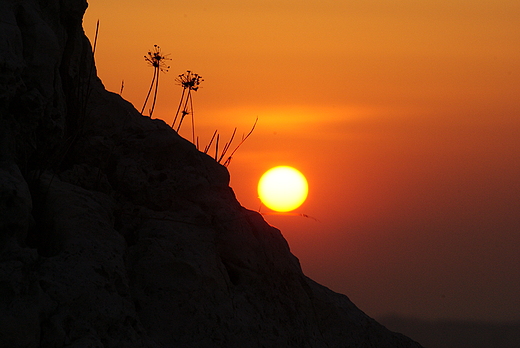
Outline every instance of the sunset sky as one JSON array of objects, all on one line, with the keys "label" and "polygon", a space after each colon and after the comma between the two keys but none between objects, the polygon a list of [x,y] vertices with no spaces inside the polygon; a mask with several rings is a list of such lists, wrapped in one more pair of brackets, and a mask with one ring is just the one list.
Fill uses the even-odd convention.
[{"label": "sunset sky", "polygon": [[[258,116],[257,128],[235,155],[229,167],[232,187],[242,205],[255,211],[261,207],[255,188],[262,173],[276,165],[292,165],[305,174],[309,184],[309,199],[295,212],[315,217],[264,215],[267,222],[280,228],[307,276],[346,296],[371,317],[393,314],[430,319],[520,320],[520,1],[514,0],[391,1],[387,0],[244,0],[139,1],[91,0],[84,21],[85,32],[93,42],[97,19],[100,23],[96,57],[98,73],[106,88],[119,94],[124,79],[123,96],[141,110],[153,73],[142,57],[157,44],[171,59],[169,72],[161,74],[157,105],[153,116],[171,124],[182,90],[174,78],[189,69],[203,76],[201,87],[193,96],[196,133],[204,147],[216,128],[225,142],[237,126],[239,136],[249,131]],[[191,123],[187,119],[179,133],[191,140]]]}]

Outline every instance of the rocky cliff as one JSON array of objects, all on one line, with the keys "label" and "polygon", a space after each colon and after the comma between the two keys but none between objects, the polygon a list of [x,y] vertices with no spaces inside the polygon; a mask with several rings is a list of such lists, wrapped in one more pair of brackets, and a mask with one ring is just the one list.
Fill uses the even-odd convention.
[{"label": "rocky cliff", "polygon": [[178,135],[164,122],[143,117],[127,102],[115,94],[106,91],[96,75],[90,44],[82,32],[82,17],[87,5],[84,0],[0,0],[0,347],[421,347],[416,343],[399,334],[388,331],[353,305],[346,296],[335,293],[305,277],[279,230],[267,224],[259,214],[244,208],[238,203],[230,187],[228,171]]}]

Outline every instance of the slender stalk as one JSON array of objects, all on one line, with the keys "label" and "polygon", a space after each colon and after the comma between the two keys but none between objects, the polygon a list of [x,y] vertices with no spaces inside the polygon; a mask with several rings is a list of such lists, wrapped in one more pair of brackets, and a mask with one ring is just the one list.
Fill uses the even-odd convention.
[{"label": "slender stalk", "polygon": [[155,107],[157,97],[159,82],[159,67],[155,67],[156,75],[155,87],[153,99],[152,105],[150,111],[149,117],[151,118]]},{"label": "slender stalk", "polygon": [[148,64],[154,68],[153,77],[146,97],[140,114],[143,114],[149,99],[152,89],[155,89],[151,108],[149,110],[149,117],[151,118],[156,105],[159,83],[159,76],[160,72],[167,72],[170,67],[165,64],[165,60],[169,60],[166,55],[162,54],[159,46],[154,44],[154,49],[150,51],[144,56],[145,60]]},{"label": "slender stalk", "polygon": [[192,98],[191,93],[190,95],[190,108],[191,114],[192,132],[192,142],[196,141],[195,140],[195,134],[194,117],[194,112]]},{"label": "slender stalk", "polygon": [[229,165],[234,154],[238,149],[247,139],[252,133],[254,130],[256,126],[258,119],[258,117],[257,117],[252,128],[248,134],[244,137],[243,136],[242,140],[232,152],[231,154],[226,160],[223,165],[226,167]]},{"label": "slender stalk", "polygon": [[99,27],[99,19],[97,20],[95,36],[93,47],[93,53],[92,51],[93,56],[95,55],[97,43]]},{"label": "slender stalk", "polygon": [[[193,110],[193,106],[192,91],[197,91],[201,82],[203,80],[201,76],[197,74],[193,73],[188,69],[186,72],[180,75],[179,74],[175,81],[183,87],[183,91],[180,102],[178,106],[172,126],[178,132],[186,115],[191,114],[192,139],[192,143],[196,143],[195,130],[194,117]],[[181,114],[178,125],[176,123],[179,117],[179,111]]]},{"label": "slender stalk", "polygon": [[142,115],[144,111],[150,95],[153,88],[156,77],[156,69],[154,69],[154,72],[153,77],[151,82],[150,87],[143,105],[141,112]]},{"label": "slender stalk", "polygon": [[214,157],[216,161],[218,154],[218,149],[219,139],[220,135],[218,133],[217,135],[216,141],[215,152],[215,157]]},{"label": "slender stalk", "polygon": [[261,213],[259,208],[258,212],[262,214],[263,215],[276,215],[295,216],[300,216],[306,218],[307,218],[320,222],[320,220],[306,214],[290,212],[269,212]]},{"label": "slender stalk", "polygon": [[175,117],[172,124],[172,128],[174,128],[175,123],[177,120],[180,109],[182,105],[184,96],[186,89],[187,88],[183,88],[183,89],[180,100],[177,111],[176,112]]},{"label": "slender stalk", "polygon": [[179,132],[181,125],[185,117],[188,113],[187,109],[188,101],[190,100],[191,96],[191,89],[188,88],[188,92],[186,97],[183,109],[181,113],[181,119],[180,119],[178,127],[176,131]]},{"label": "slender stalk", "polygon": [[204,153],[207,154],[214,140],[216,135],[217,135],[217,130],[214,131],[216,132],[214,132],[212,137],[211,138],[209,143],[205,148]]},{"label": "slender stalk", "polygon": [[220,163],[223,158],[227,152],[232,143],[236,133],[237,129],[236,127],[235,127],[231,137],[229,141],[229,142],[226,143],[222,151],[221,155],[218,160],[217,162]]}]

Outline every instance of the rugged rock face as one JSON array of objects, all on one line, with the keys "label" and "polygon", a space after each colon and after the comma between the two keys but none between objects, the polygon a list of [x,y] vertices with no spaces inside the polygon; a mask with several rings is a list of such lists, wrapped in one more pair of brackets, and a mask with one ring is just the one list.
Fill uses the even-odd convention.
[{"label": "rugged rock face", "polygon": [[85,0],[0,0],[0,347],[421,347],[400,334],[390,332],[355,307],[346,296],[335,293],[305,277],[279,230],[267,224],[260,215],[241,207],[230,188],[228,171],[180,137],[164,122],[144,117],[119,96],[105,91],[95,72],[90,45],[81,28],[82,16],[86,8]]}]

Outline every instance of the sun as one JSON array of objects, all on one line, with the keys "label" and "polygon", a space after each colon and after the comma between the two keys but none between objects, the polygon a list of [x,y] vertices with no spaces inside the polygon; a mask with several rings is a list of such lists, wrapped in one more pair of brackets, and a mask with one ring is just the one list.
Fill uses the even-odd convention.
[{"label": "sun", "polygon": [[291,211],[297,208],[306,200],[308,193],[308,184],[304,175],[296,169],[289,166],[277,166],[264,173],[260,179],[258,185],[258,191],[259,197],[264,205],[273,210],[280,212],[286,212]]}]

